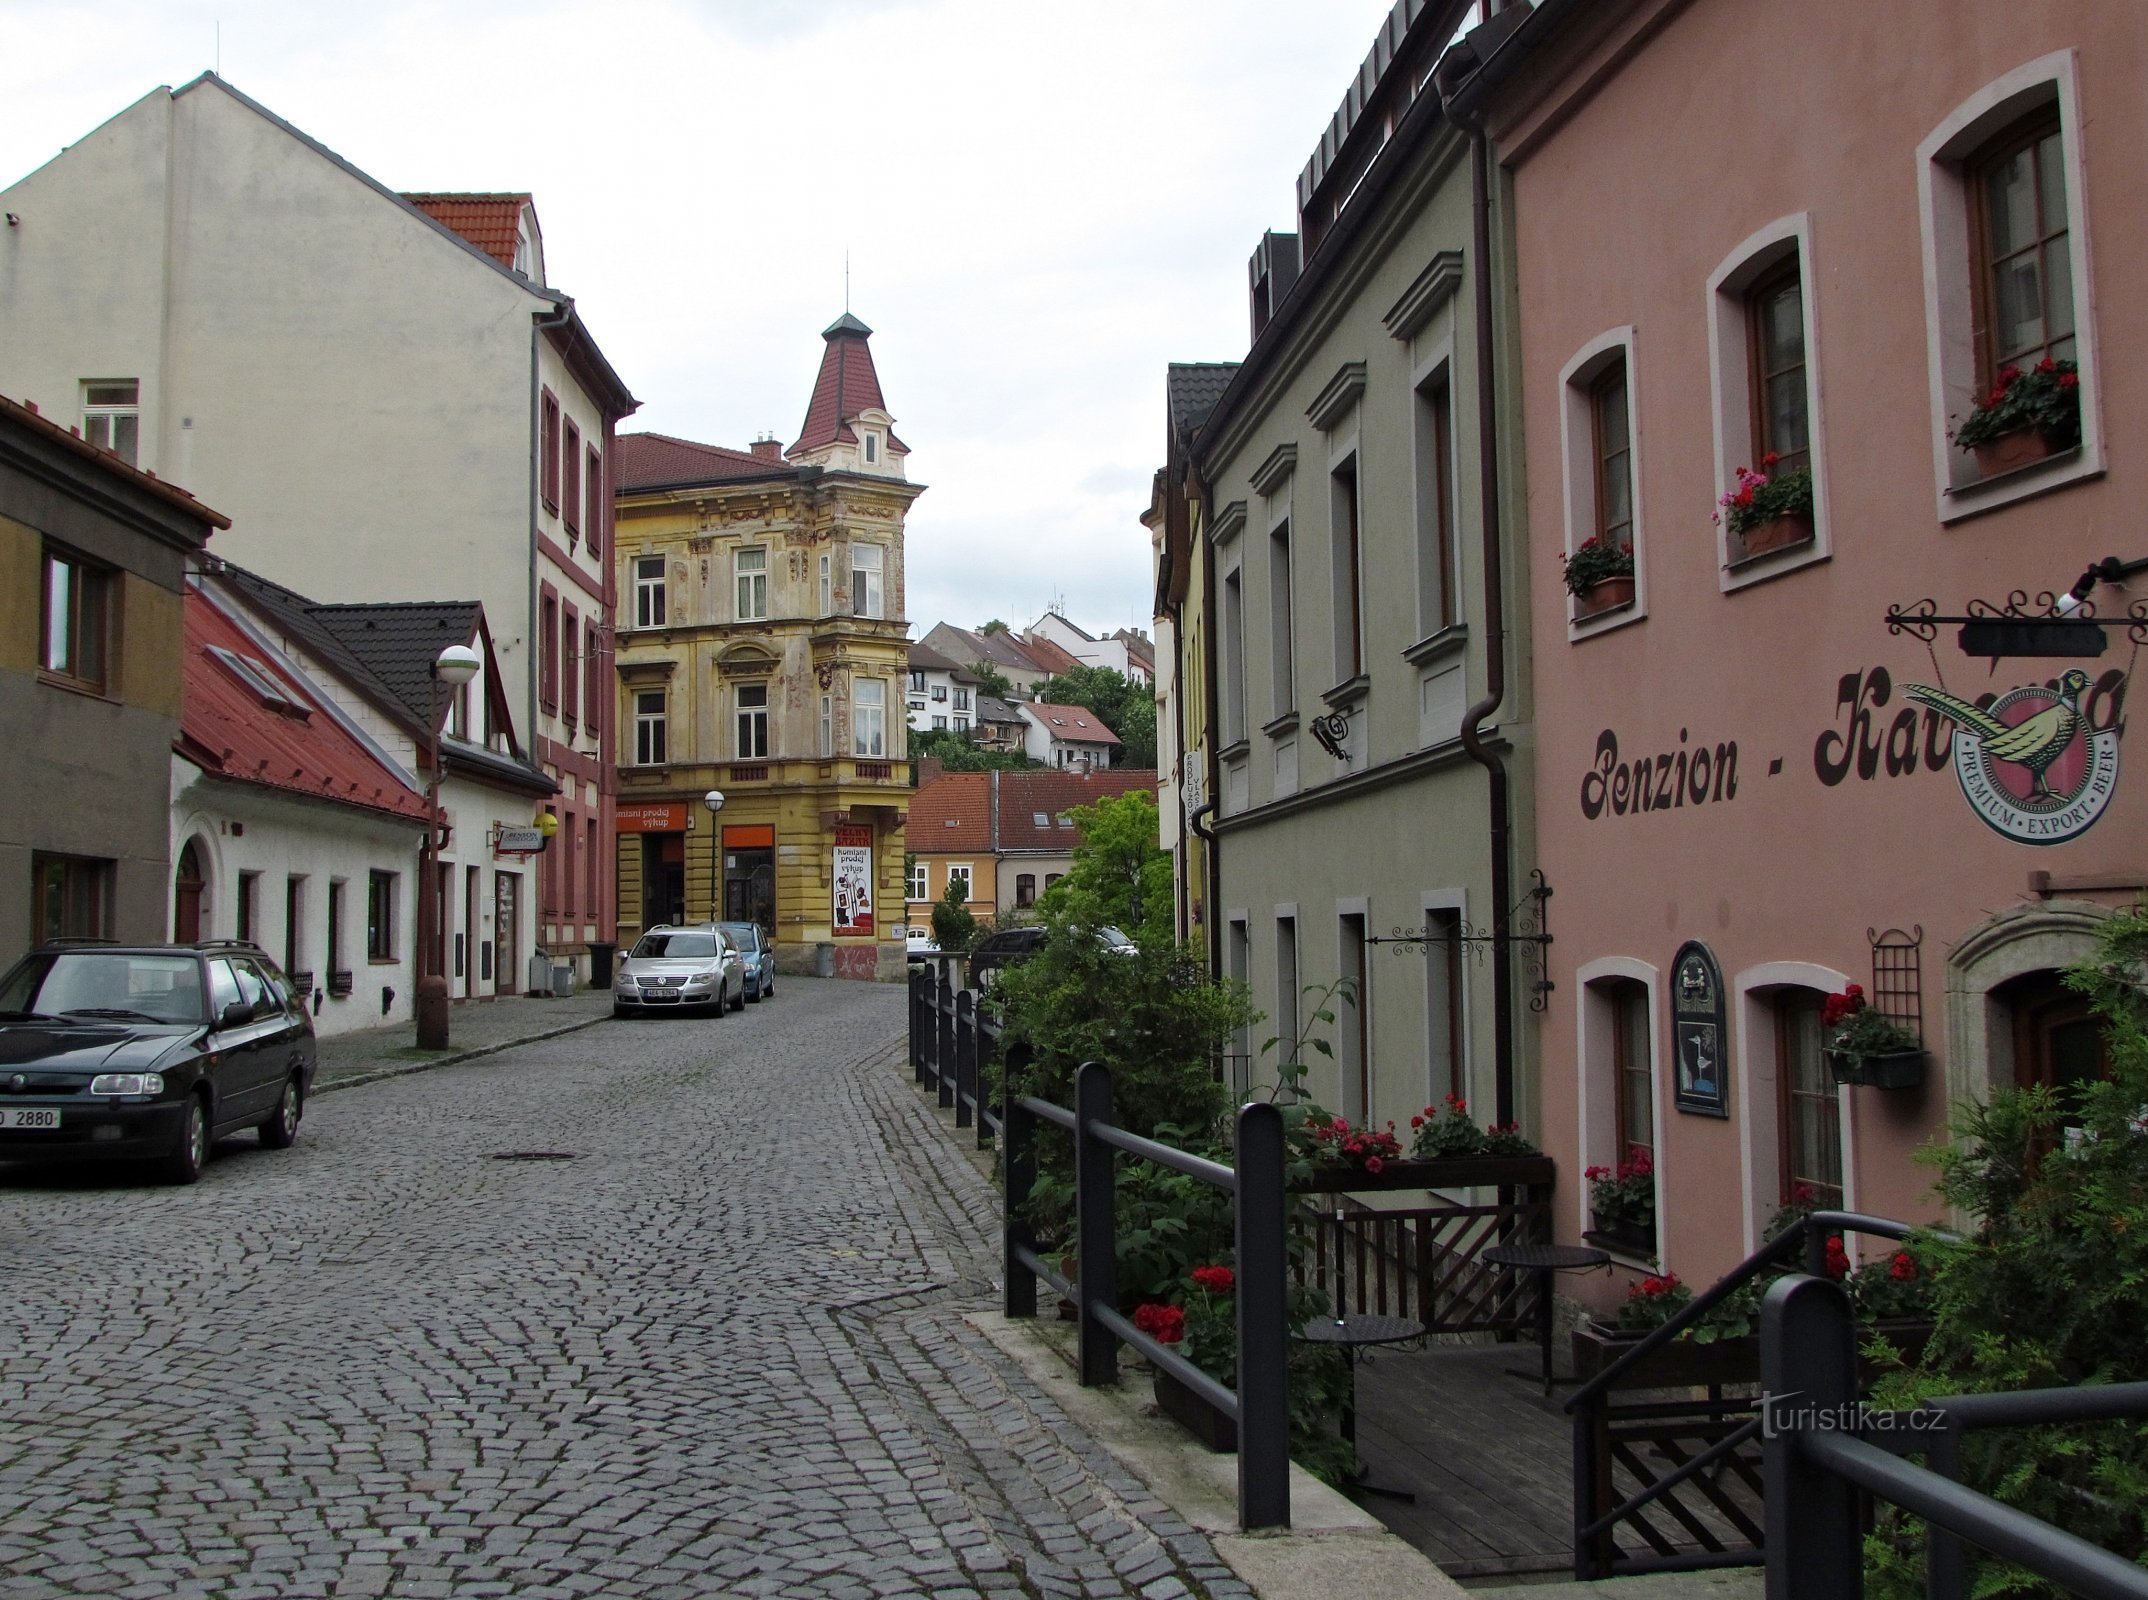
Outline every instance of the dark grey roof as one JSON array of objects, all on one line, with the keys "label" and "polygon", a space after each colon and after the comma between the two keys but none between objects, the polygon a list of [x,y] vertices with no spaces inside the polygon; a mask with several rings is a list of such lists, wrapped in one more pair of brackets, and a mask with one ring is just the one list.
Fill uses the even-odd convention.
[{"label": "dark grey roof", "polygon": [[1189,441],[1206,421],[1241,364],[1235,362],[1213,363],[1170,363],[1167,368],[1167,399],[1173,430],[1182,441]]},{"label": "dark grey roof", "polygon": [[316,621],[343,644],[350,654],[365,664],[412,717],[423,723],[439,709],[431,705],[432,664],[447,645],[470,643],[476,636],[480,605],[475,600],[401,603],[316,605],[312,609]]},{"label": "dark grey roof", "polygon": [[978,721],[1001,723],[1021,723],[1025,720],[1010,702],[990,695],[979,695],[976,700]]},{"label": "dark grey roof", "polygon": [[224,583],[277,622],[307,649],[380,708],[408,724],[411,732],[424,733],[422,713],[411,713],[401,697],[380,678],[371,665],[354,654],[315,614],[322,609],[311,599],[224,559],[212,558],[205,564],[204,576]]},{"label": "dark grey roof", "polygon": [[963,672],[965,664],[948,657],[932,647],[921,642],[912,642],[908,649],[910,669],[915,670],[932,670],[954,672]]},{"label": "dark grey roof", "polygon": [[1016,639],[1010,630],[1000,630],[990,634],[964,630],[968,637],[973,639],[981,657],[1001,667],[1013,667],[1019,670],[1042,673],[1042,666],[1030,656],[1020,640]]}]

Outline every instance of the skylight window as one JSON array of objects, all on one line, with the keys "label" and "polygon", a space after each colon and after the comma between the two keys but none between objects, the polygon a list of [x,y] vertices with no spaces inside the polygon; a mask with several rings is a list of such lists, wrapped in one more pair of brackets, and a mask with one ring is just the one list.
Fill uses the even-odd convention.
[{"label": "skylight window", "polygon": [[1051,817],[1046,813],[1040,811],[1033,813],[1033,826],[1040,828],[1047,828],[1051,826]]},{"label": "skylight window", "polygon": [[309,708],[285,691],[264,663],[252,657],[242,657],[225,648],[212,645],[207,647],[212,657],[271,709],[285,715],[303,719],[310,716]]}]

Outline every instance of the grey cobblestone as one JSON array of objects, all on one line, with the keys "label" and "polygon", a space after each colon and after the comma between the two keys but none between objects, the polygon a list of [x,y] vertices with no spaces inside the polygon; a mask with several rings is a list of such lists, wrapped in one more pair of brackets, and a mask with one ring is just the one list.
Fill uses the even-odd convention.
[{"label": "grey cobblestone", "polygon": [[[723,1021],[609,1022],[432,1071],[367,1083],[311,1106],[298,1150],[279,1156],[233,1142],[194,1189],[168,1191],[124,1176],[0,1170],[0,1256],[15,1326],[0,1350],[0,1595],[518,1597],[800,1596],[831,1600],[1246,1597],[1207,1542],[1162,1507],[962,1319],[994,1294],[995,1196],[890,1061],[904,1002],[900,989],[789,979],[778,999]],[[402,1046],[386,1037],[337,1047],[351,1075]],[[566,1001],[495,1021],[579,1022]],[[491,1161],[517,1150],[571,1150],[573,1162]]]}]

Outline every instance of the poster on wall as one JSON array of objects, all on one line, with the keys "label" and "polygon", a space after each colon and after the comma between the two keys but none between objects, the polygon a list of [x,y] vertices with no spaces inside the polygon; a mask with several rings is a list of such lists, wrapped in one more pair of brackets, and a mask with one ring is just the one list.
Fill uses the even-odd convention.
[{"label": "poster on wall", "polygon": [[1719,966],[1709,949],[1698,941],[1689,941],[1681,947],[1673,964],[1671,1002],[1676,1068],[1674,1103],[1679,1112],[1728,1118],[1723,1046],[1727,1036],[1724,997]]},{"label": "poster on wall", "polygon": [[873,896],[872,828],[839,826],[833,851],[833,923],[836,936],[871,937],[875,931]]}]

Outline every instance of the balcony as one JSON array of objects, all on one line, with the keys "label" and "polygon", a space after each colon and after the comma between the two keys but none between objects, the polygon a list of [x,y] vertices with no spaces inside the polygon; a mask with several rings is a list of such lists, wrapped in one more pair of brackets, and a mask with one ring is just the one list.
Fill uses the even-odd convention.
[{"label": "balcony", "polygon": [[720,779],[729,786],[858,784],[909,787],[909,761],[835,756],[794,758],[721,763]]}]

